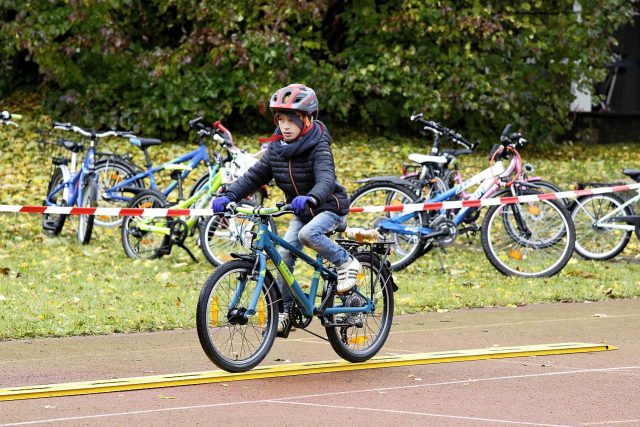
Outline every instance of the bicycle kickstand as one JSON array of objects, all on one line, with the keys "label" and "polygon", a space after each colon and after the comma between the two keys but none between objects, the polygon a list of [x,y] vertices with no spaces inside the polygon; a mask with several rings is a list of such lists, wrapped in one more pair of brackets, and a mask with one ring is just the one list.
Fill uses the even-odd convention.
[{"label": "bicycle kickstand", "polygon": [[446,273],[447,270],[440,253],[441,251],[445,253],[446,255],[446,250],[442,244],[436,244],[436,256],[438,260],[441,267],[442,273]]},{"label": "bicycle kickstand", "polygon": [[190,257],[194,262],[198,263],[198,259],[197,259],[189,248],[182,243],[176,243],[177,246],[185,250]]}]

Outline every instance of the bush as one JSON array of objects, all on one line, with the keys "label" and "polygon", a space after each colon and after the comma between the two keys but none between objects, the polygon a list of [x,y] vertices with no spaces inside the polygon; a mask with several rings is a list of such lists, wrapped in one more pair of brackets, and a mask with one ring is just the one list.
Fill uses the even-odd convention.
[{"label": "bush", "polygon": [[243,2],[185,0],[21,1],[0,0],[0,14],[4,28],[0,36],[0,93],[4,96],[26,86],[45,93],[45,109],[54,117],[94,126],[140,127],[149,135],[161,131],[175,135],[185,131],[187,119],[200,113],[212,118],[224,118],[235,130],[270,131],[267,99],[279,85],[301,81],[315,88],[320,96],[321,118],[331,123],[391,132],[407,128],[409,114],[420,111],[464,132],[469,137],[495,137],[507,121],[525,130],[531,139],[548,142],[570,125],[571,82],[587,88],[604,77],[614,43],[613,32],[632,18],[634,5],[626,0],[583,1],[581,14],[573,12],[574,1],[492,2],[437,0],[354,1],[286,0]]}]

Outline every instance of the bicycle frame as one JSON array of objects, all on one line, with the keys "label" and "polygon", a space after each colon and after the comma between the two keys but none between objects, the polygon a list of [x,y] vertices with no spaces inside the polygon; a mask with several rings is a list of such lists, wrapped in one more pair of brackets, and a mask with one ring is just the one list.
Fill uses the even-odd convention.
[{"label": "bicycle frame", "polygon": [[[614,217],[621,213],[624,213],[624,209],[628,206],[632,205],[640,201],[640,189],[637,195],[633,197],[626,201],[618,207],[604,216],[595,221],[594,225],[601,228],[615,229],[617,230],[632,231],[632,232],[636,230],[636,226],[631,224],[618,223],[609,221]],[[576,199],[574,203],[575,203],[583,210],[588,214],[590,212],[586,209],[584,209],[580,199]],[[592,220],[595,218],[591,218]]]},{"label": "bicycle frame", "polygon": [[63,190],[63,198],[66,202],[68,206],[74,206],[78,200],[82,200],[84,188],[80,185],[86,176],[96,173],[92,170],[95,158],[95,149],[93,140],[92,140],[79,171],[74,173],[76,166],[77,154],[72,152],[71,159],[71,168],[61,165],[61,169],[63,173],[63,182],[52,190],[47,196],[45,202],[46,206],[58,206],[50,200],[52,196]]},{"label": "bicycle frame", "polygon": [[[267,270],[267,260],[271,259],[289,287],[291,293],[303,314],[310,317],[318,313],[315,303],[321,277],[327,280],[337,280],[336,273],[323,265],[323,258],[317,254],[315,259],[290,244],[277,235],[269,231],[266,221],[261,221],[256,235],[255,246],[256,261],[258,269],[257,285],[252,295],[251,301],[245,314],[247,318],[255,314],[261,290],[264,284]],[[280,246],[286,249],[314,269],[308,295],[306,295],[278,252],[275,246]],[[355,292],[367,301],[366,305],[358,307],[335,306],[322,310],[322,315],[327,315],[343,313],[368,313],[374,309],[371,299],[363,295],[356,289]],[[238,301],[244,290],[244,283],[240,283],[230,305],[234,306]]]},{"label": "bicycle frame", "polygon": [[[172,169],[172,167],[189,161],[189,165],[184,170],[181,175],[181,179],[185,179],[190,173],[200,162],[204,162],[207,167],[210,163],[209,155],[205,144],[202,144],[192,151],[160,165],[147,168],[147,170],[139,173],[125,180],[120,182],[112,188],[105,190],[102,194],[103,198],[111,200],[127,201],[131,198],[121,196],[122,192],[131,188],[133,183],[145,178],[149,178],[150,184],[150,189],[158,190],[154,174],[165,169]],[[171,180],[167,187],[161,191],[166,198],[178,185],[178,180]]]},{"label": "bicycle frame", "polygon": [[[491,197],[495,194],[502,188],[499,183],[498,178],[510,176],[514,172],[519,171],[521,162],[518,156],[514,156],[505,170],[502,161],[498,161],[492,166],[466,180],[447,191],[438,195],[432,199],[425,201],[425,203],[440,202],[450,200],[461,194],[466,190],[476,185],[480,184],[478,188],[469,196],[468,200],[477,200]],[[412,227],[403,225],[402,223],[415,216],[415,212],[400,215],[396,217],[384,220],[380,222],[380,226],[397,234],[401,234],[416,235],[414,234],[427,235],[432,234],[434,230],[427,227]],[[460,209],[452,220],[456,226],[460,225],[473,208],[469,207],[465,207]]]},{"label": "bicycle frame", "polygon": [[[208,205],[214,195],[223,184],[224,168],[220,168],[216,171],[217,166],[209,166],[209,181],[204,185],[192,196],[171,207],[175,209],[188,209],[195,205],[195,208],[202,208]],[[149,223],[152,220],[141,219],[137,220],[136,225],[140,230],[154,232],[166,235],[170,235],[171,229],[166,226],[153,225]],[[197,224],[199,217],[191,215],[185,222],[189,231]]]}]

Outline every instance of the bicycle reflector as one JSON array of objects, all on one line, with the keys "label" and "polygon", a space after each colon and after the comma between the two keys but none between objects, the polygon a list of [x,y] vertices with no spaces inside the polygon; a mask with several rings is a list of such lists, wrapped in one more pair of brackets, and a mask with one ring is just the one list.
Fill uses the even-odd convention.
[{"label": "bicycle reflector", "polygon": [[218,325],[218,298],[219,297],[215,296],[212,298],[211,309],[211,327],[217,327]]}]

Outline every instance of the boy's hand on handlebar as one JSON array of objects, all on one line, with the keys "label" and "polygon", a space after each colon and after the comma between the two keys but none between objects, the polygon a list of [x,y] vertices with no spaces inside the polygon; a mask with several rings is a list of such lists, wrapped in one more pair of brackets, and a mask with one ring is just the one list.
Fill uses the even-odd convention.
[{"label": "boy's hand on handlebar", "polygon": [[226,211],[227,207],[231,202],[230,198],[226,196],[216,197],[212,202],[211,207],[215,213],[222,213]]},{"label": "boy's hand on handlebar", "polygon": [[316,201],[313,197],[305,195],[300,195],[296,197],[292,200],[291,207],[295,215],[301,215],[304,211],[307,204],[314,206],[316,205]]}]

